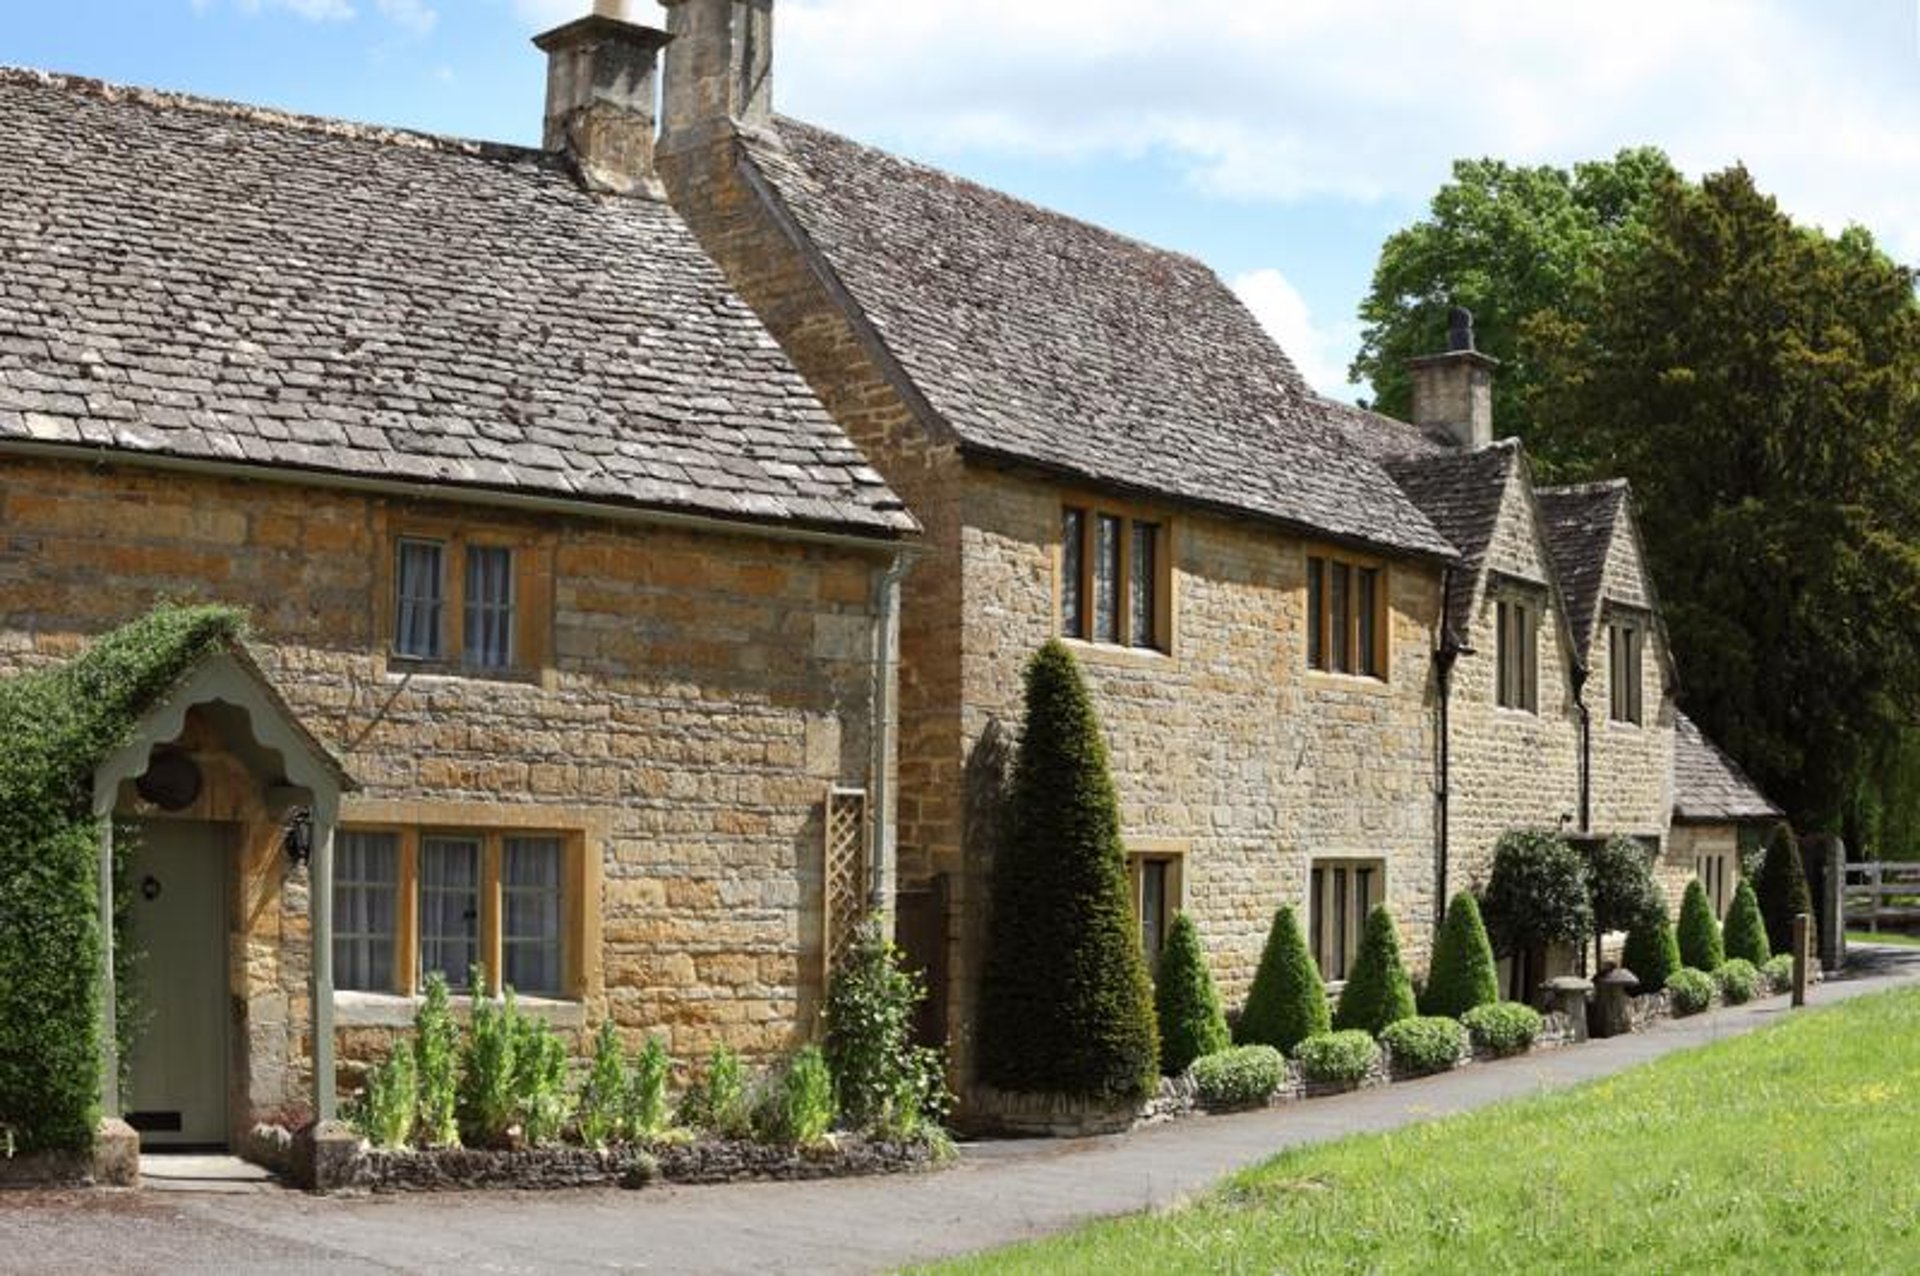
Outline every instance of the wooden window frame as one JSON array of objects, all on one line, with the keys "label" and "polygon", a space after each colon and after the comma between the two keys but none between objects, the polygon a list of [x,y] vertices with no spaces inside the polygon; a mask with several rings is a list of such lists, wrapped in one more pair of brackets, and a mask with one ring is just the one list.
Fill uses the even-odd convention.
[{"label": "wooden window frame", "polygon": [[460,989],[458,995],[499,995],[503,986],[504,897],[502,891],[502,862],[506,840],[549,838],[559,840],[562,859],[560,890],[560,967],[563,986],[558,990],[518,990],[535,999],[578,1000],[587,995],[588,965],[593,940],[590,911],[593,880],[587,865],[588,836],[582,830],[539,826],[482,828],[453,821],[412,824],[348,820],[342,827],[357,833],[393,834],[399,845],[391,987],[362,990],[412,997],[422,991],[419,863],[421,842],[430,836],[478,840],[481,852],[477,949],[488,979],[486,990]]},{"label": "wooden window frame", "polygon": [[1616,615],[1609,618],[1609,722],[1625,726],[1640,726],[1645,724],[1644,669],[1647,628],[1638,618]]},{"label": "wooden window frame", "polygon": [[[1358,955],[1367,918],[1373,908],[1387,899],[1388,867],[1386,859],[1376,856],[1329,855],[1312,858],[1308,867],[1306,899],[1304,905],[1308,947],[1327,985],[1342,984]],[[1325,916],[1322,906],[1320,874],[1336,871],[1353,872],[1364,871],[1370,874],[1366,889],[1366,898],[1357,901],[1350,892],[1339,920],[1340,929],[1330,936],[1324,932]],[[1334,952],[1329,943],[1338,943],[1340,950],[1337,974],[1329,957]]]},{"label": "wooden window frame", "polygon": [[[1071,494],[1061,499],[1055,533],[1058,538],[1054,558],[1054,627],[1061,637],[1103,650],[1121,650],[1172,655],[1174,647],[1173,576],[1173,520],[1159,511]],[[1096,563],[1099,529],[1103,518],[1119,521],[1119,556],[1115,586],[1117,615],[1115,640],[1096,638]],[[1136,526],[1151,526],[1153,556],[1151,634],[1137,633],[1134,583]],[[1078,591],[1081,615],[1077,633],[1068,625],[1067,612],[1065,525],[1070,511],[1081,516]]]},{"label": "wooden window frame", "polygon": [[[378,582],[379,641],[390,665],[406,670],[510,681],[538,678],[549,669],[552,660],[553,558],[551,535],[531,530],[522,536],[498,529],[477,530],[452,521],[408,516],[386,520]],[[466,651],[468,550],[478,548],[506,550],[511,554],[509,660],[503,667],[471,664]],[[442,546],[443,593],[441,600],[440,655],[431,658],[405,654],[398,649],[399,587],[399,555],[402,542],[429,542]]]},{"label": "wooden window frame", "polygon": [[1694,856],[1694,875],[1701,883],[1716,917],[1724,921],[1741,878],[1741,861],[1737,846],[1711,846],[1696,849]]},{"label": "wooden window frame", "polygon": [[[1304,655],[1310,673],[1384,683],[1391,680],[1391,570],[1384,560],[1337,549],[1316,546],[1307,549],[1304,615],[1308,634]],[[1346,584],[1338,618],[1333,604],[1334,580],[1344,571]],[[1370,607],[1362,601],[1361,580],[1372,580],[1373,596]],[[1343,638],[1347,668],[1335,657]],[[1371,642],[1365,641],[1371,628]]]},{"label": "wooden window frame", "polygon": [[1545,608],[1538,599],[1506,594],[1495,597],[1496,636],[1494,669],[1496,706],[1503,710],[1537,716],[1539,712],[1539,643]]},{"label": "wooden window frame", "polygon": [[1147,952],[1144,936],[1145,926],[1145,890],[1148,864],[1166,865],[1164,909],[1157,948],[1163,952],[1173,917],[1186,910],[1186,870],[1184,849],[1150,846],[1128,850],[1128,868],[1130,892],[1136,929],[1142,935],[1142,949],[1151,973],[1156,963],[1155,955]]}]

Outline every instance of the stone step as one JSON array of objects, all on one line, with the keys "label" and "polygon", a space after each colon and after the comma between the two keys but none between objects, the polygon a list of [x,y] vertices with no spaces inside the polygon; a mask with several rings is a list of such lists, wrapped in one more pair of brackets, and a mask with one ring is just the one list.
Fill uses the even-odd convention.
[{"label": "stone step", "polygon": [[142,1185],[151,1190],[227,1194],[241,1194],[282,1190],[271,1173],[261,1167],[236,1157],[226,1155],[145,1153],[139,1158]]}]

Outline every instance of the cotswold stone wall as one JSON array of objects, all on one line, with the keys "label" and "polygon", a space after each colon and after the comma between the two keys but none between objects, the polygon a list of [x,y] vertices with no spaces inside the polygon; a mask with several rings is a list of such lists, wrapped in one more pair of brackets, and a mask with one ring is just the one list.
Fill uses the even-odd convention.
[{"label": "cotswold stone wall", "polygon": [[[1548,565],[1524,477],[1517,473],[1509,477],[1487,555],[1489,576],[1472,610],[1467,645],[1472,649],[1455,663],[1450,708],[1449,892],[1484,886],[1490,872],[1494,848],[1501,834],[1517,829],[1561,830],[1563,817],[1579,820],[1579,707],[1573,681],[1574,659],[1560,609],[1547,587]],[[1520,600],[1543,610],[1537,632],[1538,713],[1530,713],[1498,706],[1498,602]]]},{"label": "cotswold stone wall", "polygon": [[[410,504],[301,487],[89,464],[0,461],[0,671],[51,663],[164,598],[238,603],[253,613],[254,651],[299,718],[338,753],[364,789],[347,800],[343,820],[470,830],[537,828],[574,833],[584,853],[576,1008],[560,1020],[586,1027],[607,1013],[634,1038],[659,1030],[682,1060],[723,1041],[759,1058],[789,1048],[812,1031],[821,994],[821,804],[831,784],[868,784],[872,601],[881,559],[845,550],[428,503]],[[230,980],[238,1002],[235,1125],[307,1100],[309,903],[306,871],[290,869],[275,828],[240,785],[210,784],[199,815],[237,824]],[[489,536],[528,555],[528,620],[549,629],[544,666],[515,681],[407,672],[385,658],[386,571],[394,528],[421,518]],[[376,1001],[341,1013],[342,1074],[385,1047],[410,1007]]]},{"label": "cotswold stone wall", "polygon": [[[1228,1005],[1243,1000],[1274,910],[1283,903],[1306,909],[1309,863],[1316,857],[1377,858],[1386,861],[1386,889],[1411,963],[1424,966],[1432,925],[1434,707],[1430,658],[1439,603],[1438,570],[1396,565],[1389,571],[1391,662],[1387,681],[1313,674],[1306,670],[1306,545],[1272,528],[1165,509],[1152,512],[1172,528],[1174,651],[1164,655],[1073,642],[1107,737],[1129,848],[1182,854],[1186,906],[1198,925]],[[974,467],[966,480],[963,722],[967,745],[1019,728],[1023,667],[1032,653],[1055,633],[1054,574],[1064,493],[1055,485]],[[960,1008],[971,1004],[984,942],[984,912],[967,917],[953,995]],[[979,898],[988,862],[980,847],[945,847],[938,862],[975,882],[968,898]]]}]

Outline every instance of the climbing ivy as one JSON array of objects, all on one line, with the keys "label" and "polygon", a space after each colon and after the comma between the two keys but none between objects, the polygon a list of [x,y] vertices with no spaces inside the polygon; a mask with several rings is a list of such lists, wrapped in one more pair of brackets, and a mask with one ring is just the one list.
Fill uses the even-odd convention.
[{"label": "climbing ivy", "polygon": [[[99,1113],[99,988],[101,955],[97,872],[100,827],[90,808],[93,769],[128,738],[143,712],[208,651],[244,633],[244,614],[230,608],[162,606],[140,620],[109,633],[62,667],[25,673],[0,683],[0,1121],[13,1129],[18,1151],[90,1148]],[[121,958],[116,974],[129,972],[128,958]]]}]

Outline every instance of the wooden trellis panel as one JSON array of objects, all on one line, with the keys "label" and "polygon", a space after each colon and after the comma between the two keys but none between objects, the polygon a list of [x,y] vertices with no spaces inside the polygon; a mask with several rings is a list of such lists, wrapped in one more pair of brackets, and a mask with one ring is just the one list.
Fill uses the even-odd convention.
[{"label": "wooden trellis panel", "polygon": [[868,845],[867,796],[864,789],[835,788],[828,793],[825,810],[824,911],[823,958],[825,976],[830,978],[852,940],[857,925],[866,916],[868,901]]}]

